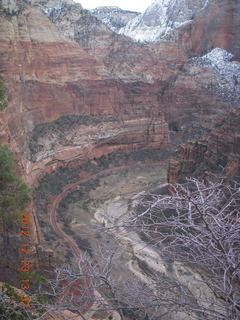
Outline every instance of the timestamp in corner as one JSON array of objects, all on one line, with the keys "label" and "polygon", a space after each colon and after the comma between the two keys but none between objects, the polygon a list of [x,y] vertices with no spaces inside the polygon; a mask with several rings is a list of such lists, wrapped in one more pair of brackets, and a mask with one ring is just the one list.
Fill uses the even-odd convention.
[{"label": "timestamp in corner", "polygon": [[31,298],[30,297],[27,293],[27,292],[30,288],[30,280],[29,273],[31,268],[30,251],[30,214],[28,213],[21,213],[20,216],[20,230],[21,244],[19,250],[20,254],[19,269],[21,273],[20,282],[20,289],[25,293],[21,295],[21,300],[20,304],[25,307],[30,307]]}]

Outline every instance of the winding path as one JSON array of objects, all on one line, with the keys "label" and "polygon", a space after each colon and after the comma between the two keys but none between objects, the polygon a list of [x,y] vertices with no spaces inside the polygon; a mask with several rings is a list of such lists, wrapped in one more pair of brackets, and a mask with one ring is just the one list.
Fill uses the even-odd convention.
[{"label": "winding path", "polygon": [[[58,195],[56,196],[51,205],[50,210],[50,223],[56,233],[67,242],[71,249],[73,254],[76,258],[80,258],[82,254],[75,241],[64,232],[61,227],[57,222],[57,209],[61,200],[65,197],[70,193],[78,189],[80,184],[107,174],[116,172],[137,167],[158,166],[164,163],[164,161],[160,161],[156,162],[139,164],[136,163],[118,167],[106,169],[99,172],[93,175],[90,175],[81,179],[77,183],[67,185],[63,191]],[[95,289],[93,295],[101,301],[105,300],[103,296]],[[121,315],[115,311],[111,314],[114,320],[121,320]],[[90,318],[93,311],[91,307],[88,311],[88,316],[84,315],[85,316],[81,315],[81,318],[86,320]]]},{"label": "winding path", "polygon": [[61,200],[69,194],[69,193],[74,191],[78,189],[80,183],[84,183],[89,181],[90,180],[95,179],[101,176],[103,176],[107,174],[116,172],[121,171],[125,169],[129,169],[137,167],[159,166],[159,165],[164,163],[164,161],[160,161],[156,162],[139,164],[136,164],[136,163],[118,167],[112,168],[107,169],[95,174],[82,179],[77,182],[76,183],[67,185],[63,192],[56,196],[50,208],[50,223],[56,233],[67,242],[71,249],[73,254],[76,258],[80,258],[82,254],[75,241],[65,233],[57,222],[57,209]]}]

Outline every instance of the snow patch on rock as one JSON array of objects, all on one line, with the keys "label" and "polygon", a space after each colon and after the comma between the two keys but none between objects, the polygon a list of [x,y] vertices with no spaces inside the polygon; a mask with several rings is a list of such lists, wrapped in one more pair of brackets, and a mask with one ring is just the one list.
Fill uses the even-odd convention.
[{"label": "snow patch on rock", "polygon": [[206,0],[196,0],[192,1],[186,0],[155,0],[146,10],[146,11],[132,20],[124,27],[119,30],[119,33],[130,37],[137,41],[144,42],[158,42],[166,37],[171,31],[179,27],[187,21],[192,20],[195,14],[203,8],[206,4]]},{"label": "snow patch on rock", "polygon": [[191,61],[192,65],[199,66],[203,68],[213,68],[214,76],[218,79],[217,84],[215,88],[218,94],[223,98],[227,100],[234,101],[240,101],[240,63],[236,61],[232,61],[234,55],[224,49],[218,48],[213,49],[213,50],[201,57],[192,58]]},{"label": "snow patch on rock", "polygon": [[[61,11],[61,9],[65,6],[70,5],[74,5],[75,3],[74,1],[70,0],[31,0],[33,4],[34,3],[35,3],[42,9],[43,13],[49,17],[53,12],[57,13],[55,12]],[[82,8],[81,5],[80,7]]]},{"label": "snow patch on rock", "polygon": [[145,12],[129,22],[126,27],[119,29],[119,33],[130,37],[137,41],[143,42],[146,41],[150,42],[154,42],[159,39],[160,35],[167,31],[166,29],[167,11],[168,5],[171,0],[161,0],[161,4],[159,0],[156,0],[152,5],[147,8]]},{"label": "snow patch on rock", "polygon": [[122,10],[121,8],[114,6],[102,6],[91,10],[89,11],[98,18],[103,23],[109,27],[112,31],[117,32],[122,28],[126,26],[129,21],[133,19],[137,16],[141,14],[140,13],[132,11],[126,10]]}]

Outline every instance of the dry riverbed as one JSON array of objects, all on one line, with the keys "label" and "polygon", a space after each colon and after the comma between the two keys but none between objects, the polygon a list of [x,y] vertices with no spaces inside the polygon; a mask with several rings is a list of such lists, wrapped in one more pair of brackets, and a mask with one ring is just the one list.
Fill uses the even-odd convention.
[{"label": "dry riverbed", "polygon": [[[118,258],[113,267],[113,275],[122,281],[127,281],[129,277],[133,274],[146,283],[151,284],[150,276],[151,272],[158,271],[165,273],[169,276],[178,278],[194,292],[198,295],[208,291],[206,288],[198,288],[198,283],[200,282],[199,275],[188,268],[179,264],[174,263],[170,266],[165,264],[156,250],[146,245],[136,232],[128,232],[120,233],[113,228],[112,233],[107,233],[102,230],[98,232],[93,232],[92,225],[97,223],[99,227],[116,225],[123,217],[126,217],[131,210],[141,199],[146,192],[152,190],[157,189],[166,183],[166,177],[167,167],[163,164],[162,166],[150,165],[146,167],[137,166],[134,168],[121,170],[114,173],[99,177],[96,183],[92,181],[92,187],[79,199],[75,197],[75,201],[71,202],[67,204],[65,214],[69,223],[67,228],[71,235],[82,251],[87,251],[94,259],[99,260],[96,254],[101,245],[111,251],[118,252]],[[167,320],[186,319],[186,314],[178,313],[173,316],[167,315]],[[97,320],[108,319],[104,313],[97,313],[91,317]],[[79,191],[83,185],[79,184]],[[212,298],[207,294],[209,299]]]}]

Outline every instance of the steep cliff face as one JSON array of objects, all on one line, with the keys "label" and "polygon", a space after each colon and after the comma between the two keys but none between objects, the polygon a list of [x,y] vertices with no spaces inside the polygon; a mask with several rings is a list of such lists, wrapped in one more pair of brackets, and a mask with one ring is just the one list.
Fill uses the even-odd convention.
[{"label": "steep cliff face", "polygon": [[[78,11],[73,5],[70,11],[64,7],[56,13],[51,15],[50,18],[62,33],[78,42],[86,51],[100,60],[111,73],[114,78],[119,78],[125,82],[142,81],[151,83],[155,81],[153,85],[156,89],[158,103],[162,105],[160,109],[167,115],[169,121],[175,121],[179,116],[178,111],[182,113],[181,117],[186,117],[186,110],[193,110],[197,107],[196,104],[202,108],[207,104],[215,103],[218,95],[217,85],[219,81],[219,77],[216,73],[216,68],[212,65],[197,64],[197,62],[188,61],[182,50],[175,44],[163,42],[158,45],[143,45],[132,42],[129,38],[120,36],[113,33],[97,20],[86,10]],[[218,101],[219,106],[218,111],[221,112],[222,108],[222,102]],[[227,83],[233,81],[228,78]],[[200,113],[207,115],[204,111]],[[209,108],[210,113],[213,108]],[[181,103],[181,109],[178,108]]]},{"label": "steep cliff face", "polygon": [[[74,113],[74,103],[67,104],[68,99],[71,99],[71,93],[64,93],[64,87],[71,87],[71,84],[80,81],[100,80],[108,73],[105,68],[76,44],[60,35],[51,23],[48,18],[44,16],[38,8],[32,7],[27,7],[21,14],[1,15],[0,19],[1,27],[0,37],[1,47],[1,70],[8,93],[8,108],[1,114],[2,120],[8,127],[10,139],[16,150],[18,149],[17,145],[26,151],[27,143],[26,138],[33,128],[36,123],[57,118],[60,114]],[[79,106],[80,110],[85,107]],[[6,137],[2,139],[6,142]]]},{"label": "steep cliff face", "polygon": [[104,6],[102,7],[98,7],[95,9],[89,11],[105,24],[113,31],[118,32],[121,28],[125,27],[128,22],[139,15],[140,15],[140,13],[131,11],[123,10],[118,7],[108,6]]},{"label": "steep cliff face", "polygon": [[[41,179],[44,190],[40,194],[40,205],[42,200],[41,195],[53,192],[56,197],[55,189],[79,178],[80,169],[90,175],[93,168],[98,173],[109,159],[117,162],[132,161],[130,165],[135,165],[139,160],[139,152],[146,162],[151,160],[153,150],[165,154],[165,158],[180,144],[189,140],[198,138],[204,133],[210,131],[213,121],[239,105],[239,78],[233,74],[239,67],[239,63],[232,60],[231,54],[220,49],[193,59],[188,58],[190,48],[181,47],[176,43],[162,42],[158,44],[139,44],[126,37],[113,32],[97,18],[78,4],[67,1],[2,1],[0,20],[0,72],[6,86],[8,107],[0,113],[1,135],[1,143],[9,142],[13,150],[18,153],[19,171],[35,189]],[[35,253],[39,260],[50,260],[51,256],[45,249],[38,248]],[[38,235],[39,226],[35,220],[33,236],[36,243],[40,241]],[[202,148],[194,158],[195,163],[202,154]],[[45,202],[44,213],[48,207]],[[44,175],[48,177],[46,185]],[[33,211],[38,215],[38,208]],[[162,154],[158,160],[162,161]],[[204,43],[199,47],[204,48]],[[84,168],[79,167],[84,163]]]},{"label": "steep cliff face", "polygon": [[235,57],[235,59],[239,59],[240,53],[239,40],[240,10],[240,4],[238,0],[208,0],[190,1],[182,0],[178,1],[166,0],[157,0],[142,14],[133,19],[125,26],[119,32],[132,38],[138,41],[157,42],[165,40],[178,43],[191,55],[197,55],[205,53],[217,47],[222,48],[232,53]]},{"label": "steep cliff face", "polygon": [[[2,115],[2,122],[7,123],[2,131],[3,139],[7,140],[8,133],[14,150],[20,151],[24,167],[31,168],[29,144],[35,126],[41,123],[53,121],[64,115],[75,114],[89,115],[94,123],[94,117],[100,115],[114,115],[128,127],[128,121],[139,119],[148,119],[142,127],[142,134],[147,133],[147,128],[154,121],[165,121],[171,128],[171,135],[174,143],[178,144],[182,141],[199,135],[210,126],[210,121],[230,107],[229,100],[218,94],[217,87],[219,80],[213,65],[189,61],[181,49],[175,44],[163,43],[159,45],[140,45],[133,42],[128,38],[115,34],[96,18],[78,4],[67,2],[54,3],[55,9],[46,13],[45,2],[41,1],[40,8],[34,5],[21,4],[21,10],[11,14],[3,13],[0,18],[1,22],[0,40],[1,44],[1,69],[8,91],[9,106]],[[102,121],[102,130],[108,131],[110,141],[120,129],[120,121],[115,129]],[[69,148],[80,148],[73,139],[69,138],[62,150]],[[48,146],[43,148],[42,153],[52,152],[54,158],[55,151]],[[31,170],[27,169],[29,179],[31,180]],[[226,83],[232,82],[232,78],[226,78]],[[159,147],[163,139],[159,136]],[[58,147],[57,154],[62,153]],[[51,144],[56,144],[55,139]],[[19,128],[17,133],[15,127]]]},{"label": "steep cliff face", "polygon": [[203,177],[212,173],[221,173],[230,179],[239,179],[240,161],[240,112],[239,110],[232,112],[223,118],[217,120],[209,135],[207,135],[201,140],[182,145],[177,149],[176,158],[171,160],[170,163],[168,175],[168,179],[170,183],[192,176]]},{"label": "steep cliff face", "polygon": [[[0,18],[1,28],[0,34],[1,70],[8,93],[8,107],[1,115],[2,126],[1,130],[2,142],[10,142],[13,150],[18,153],[20,171],[29,183],[35,183],[38,175],[43,173],[47,165],[58,159],[60,164],[65,166],[64,159],[68,161],[77,157],[81,159],[95,153],[93,149],[103,147],[99,154],[119,149],[129,150],[146,147],[152,148],[168,144],[168,128],[164,115],[159,108],[158,93],[158,83],[146,83],[142,81],[126,83],[119,79],[114,79],[111,73],[102,62],[87,53],[75,42],[61,34],[43,13],[41,8],[31,5],[23,5],[20,11],[15,11],[10,14],[4,11]],[[52,131],[56,126],[50,123],[58,118],[63,119],[57,130],[63,130],[60,136]],[[86,123],[76,120],[78,115],[89,115]],[[44,122],[50,130],[42,131],[36,126]],[[114,121],[110,121],[102,115],[114,115]],[[63,131],[64,126],[72,127],[70,131]],[[68,118],[60,118],[67,115],[76,115]],[[31,145],[34,136],[36,141]],[[83,141],[81,134],[85,135]]]},{"label": "steep cliff face", "polygon": [[121,119],[117,116],[94,116],[68,115],[60,118],[50,123],[39,124],[34,129],[32,137],[29,144],[31,165],[28,170],[31,175],[32,181],[35,181],[46,172],[51,172],[55,170],[59,167],[67,167],[73,162],[80,162],[86,159],[97,158],[109,153],[118,151],[125,153],[147,149],[159,149],[159,147],[169,151],[169,135],[168,126],[162,115],[154,119],[146,118],[133,118]]},{"label": "steep cliff face", "polygon": [[240,2],[237,0],[209,0],[206,4],[205,8],[196,15],[195,19],[179,29],[179,43],[192,55],[197,55],[207,51],[209,51],[216,47],[222,48],[232,53],[238,61],[240,58],[240,37],[239,33],[240,17]]},{"label": "steep cliff face", "polygon": [[[187,59],[182,50],[175,45],[171,44],[165,43],[160,46],[146,46],[135,43],[130,39],[124,36],[121,36],[112,31],[103,23],[94,16],[87,10],[79,10],[78,4],[71,6],[66,4],[57,10],[53,10],[49,16],[50,20],[55,24],[60,33],[73,40],[79,43],[82,48],[102,62],[110,71],[112,78],[119,78],[128,82],[139,81],[152,82],[161,75],[164,79],[177,70],[182,63]],[[169,65],[169,73],[162,70]]]}]

